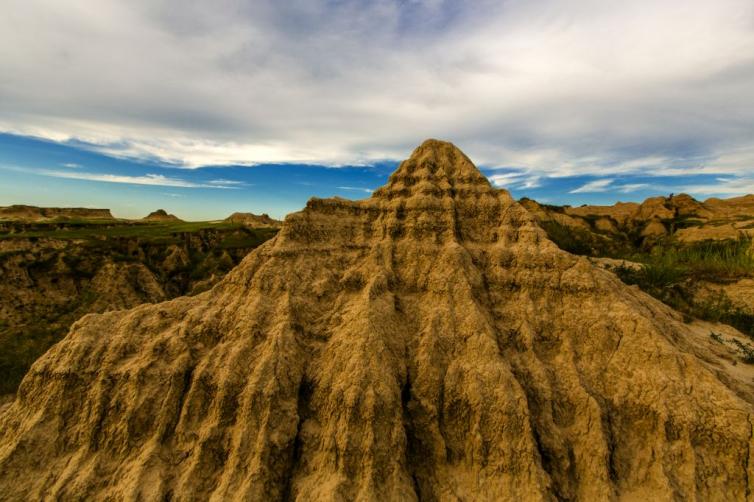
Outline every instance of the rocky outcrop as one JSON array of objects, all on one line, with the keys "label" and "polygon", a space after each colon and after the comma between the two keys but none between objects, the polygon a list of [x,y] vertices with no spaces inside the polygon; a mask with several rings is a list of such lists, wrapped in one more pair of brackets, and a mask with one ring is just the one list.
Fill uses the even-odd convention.
[{"label": "rocky outcrop", "polygon": [[745,314],[754,314],[754,278],[744,278],[737,280],[724,283],[719,283],[708,281],[702,282],[695,292],[696,302],[729,302],[732,309],[740,311]]},{"label": "rocky outcrop", "polygon": [[659,239],[671,234],[682,242],[696,242],[704,240],[736,239],[742,236],[754,236],[754,195],[725,199],[708,199],[701,203],[685,193],[666,197],[651,197],[640,204],[619,202],[611,206],[596,206],[586,205],[578,207],[542,205],[530,199],[522,199],[521,203],[541,222],[553,222],[578,231],[582,230],[620,240],[629,241],[634,245],[650,247]]},{"label": "rocky outcrop", "polygon": [[[191,231],[160,234],[156,236],[150,234],[151,225],[123,223],[119,226],[92,224],[87,238],[66,239],[53,237],[62,234],[54,223],[48,226],[46,234],[52,237],[23,237],[23,231],[0,236],[0,332],[0,395],[14,392],[24,374],[35,359],[66,334],[73,322],[85,314],[132,308],[144,303],[152,303],[187,294],[194,294],[211,288],[252,249],[274,234],[273,230],[256,230],[238,226],[197,229]],[[127,230],[128,237],[117,237],[119,230]],[[33,230],[38,231],[42,224],[34,223]]]},{"label": "rocky outcrop", "polygon": [[155,222],[179,222],[184,221],[174,215],[168,213],[163,209],[158,209],[148,215],[142,219],[142,221]]},{"label": "rocky outcrop", "polygon": [[251,228],[258,228],[267,227],[280,228],[282,225],[282,221],[271,218],[268,214],[264,213],[262,215],[258,215],[251,213],[246,213],[236,212],[229,216],[225,221],[229,223],[235,223],[242,224]]},{"label": "rocky outcrop", "polygon": [[65,220],[76,219],[99,219],[110,220],[114,219],[109,209],[69,208],[40,207],[24,205],[12,205],[14,206],[0,207],[0,220],[29,221]]},{"label": "rocky outcrop", "polygon": [[565,253],[547,239],[530,214],[504,191],[495,190],[462,153],[449,143],[430,140],[424,144],[367,200],[311,199],[303,211],[289,215],[278,235],[251,253],[210,292],[132,310],[87,316],[30,369],[15,400],[0,417],[0,496],[6,499],[213,500],[687,500],[750,499],[754,473],[752,454],[753,370],[721,360],[705,349],[709,337],[699,336],[670,309],[582,258]]}]

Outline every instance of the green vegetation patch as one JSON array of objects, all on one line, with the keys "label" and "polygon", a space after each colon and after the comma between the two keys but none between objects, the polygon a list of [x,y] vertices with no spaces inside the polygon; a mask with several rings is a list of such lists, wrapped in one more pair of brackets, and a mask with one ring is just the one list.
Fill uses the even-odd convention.
[{"label": "green vegetation patch", "polygon": [[620,234],[615,235],[610,238],[595,232],[563,225],[555,221],[551,220],[539,223],[552,241],[562,249],[571,253],[579,255],[629,259],[635,252],[635,248],[628,236]]},{"label": "green vegetation patch", "polygon": [[723,282],[734,280],[754,274],[754,257],[751,238],[742,237],[736,240],[706,241],[685,245],[673,243],[666,245],[661,244],[654,247],[646,259],[647,269],[653,269],[652,273],[657,273],[672,276],[717,282]]},{"label": "green vegetation patch", "polygon": [[[540,223],[550,237],[561,249],[580,255],[617,258],[643,263],[643,268],[620,267],[613,270],[625,283],[635,285],[688,317],[729,324],[745,334],[754,337],[754,314],[736,307],[725,295],[695,302],[695,294],[701,282],[726,283],[754,276],[754,255],[751,237],[742,236],[738,239],[704,241],[688,244],[676,241],[671,237],[656,241],[649,250],[641,248],[641,237],[618,234],[609,239],[585,230],[562,225],[552,220]],[[675,229],[696,225],[697,221],[690,218],[680,218],[665,223]]]},{"label": "green vegetation patch", "polygon": [[138,222],[125,222],[118,224],[106,224],[88,222],[77,225],[67,225],[63,226],[52,224],[45,225],[41,224],[30,225],[20,231],[0,233],[0,239],[29,238],[43,238],[84,240],[91,239],[116,238],[122,237],[152,239],[169,238],[175,234],[196,232],[209,229],[220,230],[231,230],[245,228],[240,224],[220,222],[160,222],[156,223]]},{"label": "green vegetation patch", "polygon": [[665,246],[657,245],[650,254],[643,256],[644,266],[640,268],[619,267],[614,270],[624,283],[638,285],[641,289],[682,313],[713,322],[721,322],[731,325],[747,335],[754,337],[754,314],[735,306],[728,297],[721,293],[701,301],[694,301],[694,292],[698,289],[700,281],[705,281],[722,283],[736,280],[754,275],[754,256],[751,250],[751,238],[741,238],[737,240],[719,241],[707,241],[685,246],[673,245]]}]

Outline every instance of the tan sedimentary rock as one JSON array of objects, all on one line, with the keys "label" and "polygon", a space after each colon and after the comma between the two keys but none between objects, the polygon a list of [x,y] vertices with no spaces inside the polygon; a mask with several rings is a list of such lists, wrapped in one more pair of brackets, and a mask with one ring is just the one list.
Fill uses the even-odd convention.
[{"label": "tan sedimentary rock", "polygon": [[[724,199],[711,198],[701,202],[686,194],[679,194],[666,197],[650,197],[640,204],[619,202],[611,206],[591,206],[569,207],[545,206],[529,199],[522,199],[521,204],[541,222],[554,221],[564,226],[579,230],[593,230],[608,236],[617,236],[634,233],[645,238],[645,244],[651,245],[659,238],[671,234],[680,241],[686,243],[707,240],[720,240],[754,236],[754,195]],[[593,228],[587,223],[588,219],[594,220]]]},{"label": "tan sedimentary rock", "polygon": [[282,221],[273,219],[269,215],[265,213],[258,215],[251,213],[246,213],[236,212],[229,216],[225,221],[231,223],[238,223],[253,228],[269,227],[278,228],[282,225]]},{"label": "tan sedimentary rock", "polygon": [[726,299],[730,302],[732,307],[749,313],[754,314],[754,279],[750,278],[744,278],[739,280],[723,283],[703,282],[701,283],[695,296],[695,300],[701,302],[719,299]]},{"label": "tan sedimentary rock", "polygon": [[577,207],[568,207],[564,208],[566,214],[577,216],[604,216],[612,218],[621,225],[624,225],[634,218],[640,208],[640,204],[629,202],[619,202],[611,206],[603,206],[585,205]]},{"label": "tan sedimentary rock", "polygon": [[142,219],[142,221],[159,222],[179,222],[183,220],[172,214],[167,213],[164,209],[159,209],[154,211]]},{"label": "tan sedimentary rock", "polygon": [[[675,234],[676,238],[682,242],[695,242],[707,240],[717,240],[736,239],[744,237],[754,237],[754,221],[748,221],[743,225],[737,225],[732,223],[712,225],[706,225],[698,227],[691,227],[678,230]],[[740,228],[746,226],[751,228]]]},{"label": "tan sedimentary rock", "polygon": [[14,205],[10,206],[0,207],[0,220],[39,221],[45,221],[59,219],[97,219],[110,220],[114,219],[109,209],[73,208],[42,207],[23,205]]},{"label": "tan sedimentary rock", "polygon": [[643,237],[658,238],[667,235],[667,230],[663,224],[658,220],[650,220],[642,230],[640,235]]},{"label": "tan sedimentary rock", "polygon": [[421,145],[371,198],[360,201],[311,199],[303,211],[289,215],[277,236],[254,251],[211,291],[192,297],[84,318],[28,372],[14,403],[0,416],[0,499],[213,500],[686,500],[751,500],[753,370],[738,365],[735,372],[700,348],[705,341],[665,306],[588,262],[557,249],[523,208],[504,191],[494,190],[466,157],[451,144],[432,140]]}]

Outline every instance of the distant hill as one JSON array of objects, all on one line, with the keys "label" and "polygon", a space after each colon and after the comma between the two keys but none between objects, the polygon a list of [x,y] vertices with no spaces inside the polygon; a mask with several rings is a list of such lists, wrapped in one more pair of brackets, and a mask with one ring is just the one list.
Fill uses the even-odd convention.
[{"label": "distant hill", "polygon": [[158,209],[142,219],[142,221],[159,222],[179,222],[184,221],[174,215],[168,213],[163,209]]},{"label": "distant hill", "polygon": [[545,226],[559,225],[578,231],[587,232],[591,241],[616,244],[628,241],[631,246],[649,248],[659,239],[673,237],[676,241],[687,242],[733,239],[754,235],[754,195],[724,199],[711,198],[701,202],[686,194],[664,196],[648,198],[641,203],[619,202],[610,206],[585,205],[577,207],[541,204],[525,197],[519,201]]},{"label": "distant hill", "polygon": [[282,226],[282,221],[271,218],[268,214],[264,213],[261,215],[256,215],[252,213],[235,212],[224,220],[229,223],[233,223],[242,224],[251,228],[269,227],[278,228]]}]

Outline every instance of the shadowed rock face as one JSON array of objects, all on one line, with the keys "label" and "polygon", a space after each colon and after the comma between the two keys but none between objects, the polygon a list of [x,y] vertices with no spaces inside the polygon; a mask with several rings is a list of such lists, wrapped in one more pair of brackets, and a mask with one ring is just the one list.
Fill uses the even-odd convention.
[{"label": "shadowed rock face", "polygon": [[674,312],[582,259],[559,250],[533,222],[532,217],[506,193],[494,190],[468,159],[452,144],[431,140],[419,147],[369,200],[312,199],[303,211],[288,216],[279,234],[253,252],[214,289],[199,296],[81,319],[66,337],[33,366],[21,386],[17,399],[0,418],[0,498],[235,500],[468,500],[743,499],[751,497],[752,377],[705,360]]}]

